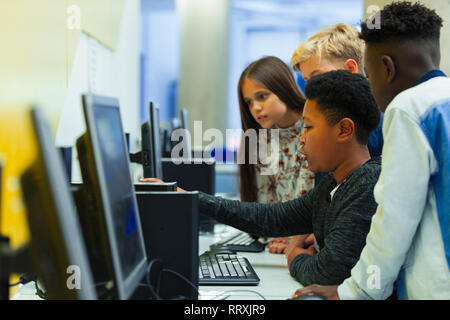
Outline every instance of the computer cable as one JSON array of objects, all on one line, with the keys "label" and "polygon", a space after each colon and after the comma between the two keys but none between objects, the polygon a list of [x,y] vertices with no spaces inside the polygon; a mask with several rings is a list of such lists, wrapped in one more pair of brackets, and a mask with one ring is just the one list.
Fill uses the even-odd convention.
[{"label": "computer cable", "polygon": [[9,287],[13,287],[21,284],[24,285],[32,281],[35,281],[36,279],[36,275],[28,273],[26,273],[21,275],[18,282],[11,284],[9,284]]},{"label": "computer cable", "polygon": [[[157,289],[159,293],[159,286],[161,282],[161,277],[164,272],[173,274],[178,277],[184,281],[195,290],[198,296],[202,296],[201,295],[197,287],[191,281],[181,274],[171,269],[163,268],[159,273]],[[153,295],[156,299],[161,300],[162,298],[154,291],[153,287],[150,282],[150,271],[152,267],[155,262],[163,262],[159,259],[154,259],[149,265],[147,269],[147,285],[151,290]],[[267,300],[263,295],[256,291],[250,290],[241,290],[237,289],[235,290],[231,290],[225,291],[213,297],[214,299],[229,293],[242,292],[247,292],[255,294],[262,298],[263,300]],[[176,297],[170,300],[191,300],[192,298],[181,296]],[[227,296],[225,299],[229,297]]]},{"label": "computer cable", "polygon": [[[231,290],[225,291],[213,297],[212,299],[215,299],[225,294],[237,292],[246,292],[253,293],[259,296],[260,297],[264,300],[266,300],[266,299],[263,295],[256,291],[250,290],[241,290],[237,289],[235,290]],[[229,297],[228,295],[224,300]]]},{"label": "computer cable", "polygon": [[147,268],[146,278],[147,286],[149,289],[153,297],[153,299],[159,300],[163,300],[162,299],[157,292],[159,292],[160,275],[161,271],[159,272],[159,276],[158,276],[156,285],[157,289],[156,292],[150,280],[151,271],[154,266],[156,263],[160,263],[162,266],[162,260],[160,259],[152,259]]},{"label": "computer cable", "polygon": [[170,273],[178,277],[183,280],[196,291],[197,294],[200,295],[200,293],[198,290],[198,289],[191,281],[181,274],[173,270],[169,269],[162,269],[161,271],[160,278],[163,272],[165,272]]},{"label": "computer cable", "polygon": [[20,281],[17,282],[12,284],[7,285],[10,287],[14,287],[23,283]]},{"label": "computer cable", "polygon": [[46,292],[41,289],[38,284],[38,280],[36,278],[35,283],[36,293],[41,299],[46,300],[48,298]]},{"label": "computer cable", "polygon": [[[152,259],[147,268],[147,272],[146,276],[147,286],[149,288],[154,299],[158,300],[162,300],[158,293],[159,293],[162,275],[164,273],[170,273],[178,277],[184,281],[196,291],[199,296],[200,294],[197,288],[191,281],[181,274],[173,270],[162,267],[163,263],[162,259]],[[157,278],[156,291],[150,280],[151,272],[152,268],[159,262],[161,267]],[[183,296],[178,296],[171,300],[190,300],[191,298]]]},{"label": "computer cable", "polygon": [[[199,291],[195,285],[188,279],[179,273],[173,270],[169,269],[162,269],[161,272],[160,277],[163,272],[167,272],[173,274],[177,276],[183,280],[192,287],[196,291],[198,296],[202,296],[201,295]],[[223,295],[228,293],[241,292],[247,292],[256,294],[264,300],[266,300],[266,299],[263,295],[256,291],[250,290],[241,290],[237,289],[235,290],[231,290],[225,291],[213,297],[213,299],[217,298]],[[180,299],[185,299],[189,300],[192,298],[186,297],[178,297],[177,300]],[[227,296],[224,300],[228,298]]]}]

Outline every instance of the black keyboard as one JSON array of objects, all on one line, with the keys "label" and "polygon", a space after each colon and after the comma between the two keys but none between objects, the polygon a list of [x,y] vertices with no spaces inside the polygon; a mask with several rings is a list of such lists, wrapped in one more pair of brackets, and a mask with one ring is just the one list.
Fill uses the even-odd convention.
[{"label": "black keyboard", "polygon": [[259,285],[260,280],[256,273],[247,259],[234,253],[230,253],[230,251],[213,250],[203,253],[199,258],[199,285]]},{"label": "black keyboard", "polygon": [[262,252],[265,248],[265,244],[260,242],[252,237],[247,233],[243,232],[239,232],[222,241],[210,245],[210,249],[225,248],[235,251],[240,252]]}]

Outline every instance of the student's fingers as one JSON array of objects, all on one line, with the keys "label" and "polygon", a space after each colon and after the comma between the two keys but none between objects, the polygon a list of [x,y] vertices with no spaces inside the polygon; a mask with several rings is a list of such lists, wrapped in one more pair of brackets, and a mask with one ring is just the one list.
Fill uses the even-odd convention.
[{"label": "student's fingers", "polygon": [[306,249],[310,255],[314,255],[313,256],[317,253],[315,249],[314,244],[312,244],[307,248]]},{"label": "student's fingers", "polygon": [[269,243],[268,245],[268,249],[270,253],[276,253],[276,244],[278,243]]},{"label": "student's fingers", "polygon": [[273,242],[282,243],[288,243],[288,239],[287,237],[284,237],[280,238],[276,238],[272,240]]},{"label": "student's fingers", "polygon": [[[139,179],[140,182],[157,183],[163,183],[165,182],[161,180],[156,178],[143,178]],[[179,187],[177,187],[177,192],[185,192],[187,191]]]},{"label": "student's fingers", "polygon": [[339,299],[338,293],[337,290],[338,286],[327,286],[315,285],[312,285],[299,289],[293,294],[292,298],[294,298],[299,296],[312,295],[310,294],[320,295],[325,297],[330,300],[335,300]]},{"label": "student's fingers", "polygon": [[318,285],[311,285],[297,290],[296,291],[293,296],[293,298],[300,296],[302,296],[314,294],[319,294],[319,291],[322,292],[319,287]]},{"label": "student's fingers", "polygon": [[163,181],[159,179],[155,178],[143,178],[138,181],[143,182],[158,183],[163,183]]},{"label": "student's fingers", "polygon": [[270,253],[275,253],[279,254],[283,253],[287,245],[283,243],[271,243],[273,244],[269,244],[268,247]]},{"label": "student's fingers", "polygon": [[310,234],[305,240],[305,247],[307,247],[313,244],[314,244],[314,234]]},{"label": "student's fingers", "polygon": [[299,296],[305,296],[303,295],[313,294],[313,291],[308,287],[304,287],[306,288],[303,288],[296,290],[294,294],[293,293],[292,298],[295,298]]}]

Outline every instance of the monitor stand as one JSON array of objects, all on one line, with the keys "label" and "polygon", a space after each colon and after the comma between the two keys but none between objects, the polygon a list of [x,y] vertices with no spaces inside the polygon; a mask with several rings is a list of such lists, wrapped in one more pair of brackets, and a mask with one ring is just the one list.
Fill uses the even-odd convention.
[{"label": "monitor stand", "polygon": [[30,249],[28,245],[22,247],[16,250],[12,250],[10,243],[10,238],[0,235],[0,300],[9,300],[9,278],[12,273],[20,273],[18,274],[26,273],[31,271],[29,268],[31,260],[30,257]]}]

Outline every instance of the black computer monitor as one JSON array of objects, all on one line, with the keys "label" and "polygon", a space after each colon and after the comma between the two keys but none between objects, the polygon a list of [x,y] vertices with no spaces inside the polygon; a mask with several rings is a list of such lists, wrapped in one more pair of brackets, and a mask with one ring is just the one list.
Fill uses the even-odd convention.
[{"label": "black computer monitor", "polygon": [[149,121],[142,124],[141,128],[143,173],[144,178],[156,178],[163,179],[161,159],[162,151],[160,141],[160,111],[158,106],[153,102],[149,102]]},{"label": "black computer monitor", "polygon": [[[96,213],[103,216],[94,223],[106,232],[107,243],[104,254],[105,258],[110,260],[114,275],[114,288],[119,299],[127,299],[131,297],[145,274],[147,265],[147,261],[135,194],[132,182],[128,156],[120,114],[119,103],[117,99],[91,95],[83,95],[83,107],[87,130],[85,134],[77,140],[77,144],[83,180],[83,187],[92,197],[91,201],[96,208]],[[102,241],[105,237],[99,237],[98,241]],[[105,248],[104,243],[101,247]]]},{"label": "black computer monitor", "polygon": [[155,153],[153,141],[153,133],[152,126],[150,121],[145,121],[141,126],[141,143],[142,147],[141,152],[141,159],[138,159],[141,161],[143,169],[143,177],[148,178],[157,177],[156,171],[155,158],[154,152]]},{"label": "black computer monitor", "polygon": [[64,168],[66,169],[67,177],[67,178],[70,184],[72,175],[71,173],[72,169],[72,147],[60,147],[58,148],[63,158]]},{"label": "black computer monitor", "polygon": [[[181,110],[180,108],[180,119],[181,125],[180,129],[184,130],[181,135],[183,140],[183,149],[184,153],[183,153],[182,157],[189,160],[193,157],[192,156],[191,135],[190,134],[188,122],[188,113],[187,109],[182,108]],[[176,142],[174,143],[178,143],[180,142]]]},{"label": "black computer monitor", "polygon": [[31,110],[33,128],[38,150],[36,160],[21,176],[21,182],[31,237],[30,241],[32,268],[37,275],[39,283],[43,286],[48,299],[97,299],[94,284],[82,234],[80,228],[61,156],[54,145],[50,128],[42,111],[38,109]]}]

